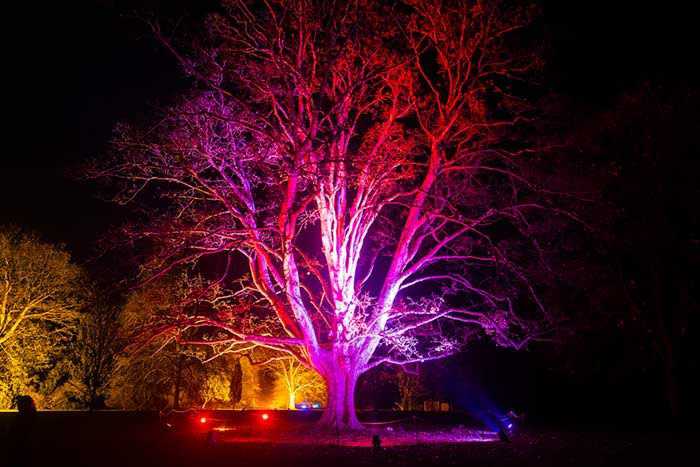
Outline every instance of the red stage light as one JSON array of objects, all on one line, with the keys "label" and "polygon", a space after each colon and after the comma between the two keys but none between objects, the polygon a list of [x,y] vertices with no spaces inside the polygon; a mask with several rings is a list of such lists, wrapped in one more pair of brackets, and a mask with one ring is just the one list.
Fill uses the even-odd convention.
[{"label": "red stage light", "polygon": [[269,418],[269,414],[265,413],[264,412],[261,416],[261,417],[263,421],[267,421]]},{"label": "red stage light", "polygon": [[199,421],[203,424],[207,422],[207,421],[206,417],[201,417]]}]

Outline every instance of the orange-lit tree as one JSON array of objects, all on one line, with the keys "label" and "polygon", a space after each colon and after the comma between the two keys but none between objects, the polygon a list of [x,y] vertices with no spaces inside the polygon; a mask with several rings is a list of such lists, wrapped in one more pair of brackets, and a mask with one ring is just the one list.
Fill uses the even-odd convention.
[{"label": "orange-lit tree", "polygon": [[[193,79],[193,86],[148,129],[119,126],[114,143],[115,157],[90,173],[119,182],[118,201],[128,204],[140,200],[151,223],[127,231],[140,244],[154,247],[143,271],[157,275],[188,265],[211,281],[151,330],[179,342],[211,347],[214,355],[266,347],[292,356],[320,373],[328,389],[328,403],[320,424],[342,429],[359,427],[354,404],[355,385],[360,374],[378,365],[423,362],[453,354],[478,335],[491,337],[498,345],[520,348],[541,336],[548,317],[536,291],[546,247],[535,238],[562,209],[550,210],[554,193],[542,190],[531,176],[541,156],[523,136],[534,132],[532,106],[520,95],[538,62],[526,45],[530,10],[488,1],[446,1],[430,0],[334,2],[303,0],[248,2],[231,0],[207,20],[205,34],[181,48],[154,26],[153,31]],[[210,274],[217,263],[221,274]]]},{"label": "orange-lit tree", "polygon": [[306,367],[296,358],[288,356],[276,359],[269,364],[269,369],[274,375],[279,382],[281,388],[287,397],[286,406],[287,410],[297,410],[297,404],[302,402],[309,403],[324,403],[326,389],[322,378],[313,370]]},{"label": "orange-lit tree", "polygon": [[[207,370],[201,366],[201,359],[195,350],[172,340],[166,335],[151,331],[150,324],[167,320],[172,310],[185,301],[188,291],[188,284],[182,276],[168,276],[152,282],[132,292],[118,316],[119,337],[127,343],[116,357],[110,383],[108,404],[119,408],[136,410],[192,407],[200,404],[200,396],[205,400],[221,395],[218,387],[212,395],[211,388],[201,387],[207,384]],[[192,285],[198,281],[192,280]],[[216,380],[211,383],[221,383]]]},{"label": "orange-lit tree", "polygon": [[[45,243],[33,235],[25,234],[14,228],[0,227],[0,404],[7,409],[11,406],[13,397],[21,393],[30,394],[43,399],[56,389],[56,385],[46,384],[47,375],[54,376],[57,365],[69,348],[78,324],[84,291],[83,275],[80,269],[71,262],[69,254],[61,248]],[[38,400],[39,405],[50,405],[49,401]]]}]

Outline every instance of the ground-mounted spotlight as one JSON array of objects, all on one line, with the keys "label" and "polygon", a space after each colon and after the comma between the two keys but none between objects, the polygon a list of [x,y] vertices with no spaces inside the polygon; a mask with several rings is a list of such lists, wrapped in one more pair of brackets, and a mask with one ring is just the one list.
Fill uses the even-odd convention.
[{"label": "ground-mounted spotlight", "polygon": [[511,441],[509,434],[506,430],[502,429],[499,429],[498,434],[499,439],[503,442],[510,443]]},{"label": "ground-mounted spotlight", "polygon": [[268,413],[265,413],[261,414],[261,419],[264,421],[268,421],[269,419],[269,415]]},{"label": "ground-mounted spotlight", "polygon": [[200,416],[199,422],[202,424],[206,424],[207,422],[207,418],[203,416],[201,418]]}]

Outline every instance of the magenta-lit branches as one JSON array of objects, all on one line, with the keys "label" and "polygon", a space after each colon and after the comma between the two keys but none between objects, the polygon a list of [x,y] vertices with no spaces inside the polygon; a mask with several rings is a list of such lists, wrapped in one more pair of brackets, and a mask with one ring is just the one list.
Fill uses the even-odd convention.
[{"label": "magenta-lit branches", "polygon": [[530,12],[481,1],[332,2],[291,0],[262,2],[226,1],[223,13],[210,16],[202,39],[181,51],[154,25],[155,33],[193,79],[193,87],[147,131],[121,126],[114,142],[116,158],[94,173],[120,182],[119,202],[142,201],[151,222],[130,232],[155,248],[144,270],[156,275],[213,258],[224,264],[218,277],[207,279],[176,316],[160,323],[158,329],[183,343],[207,344],[219,354],[263,345],[294,356],[323,375],[330,394],[324,423],[355,427],[353,392],[359,374],[382,363],[404,364],[440,358],[460,350],[472,335],[491,336],[497,344],[519,348],[542,335],[546,313],[538,298],[536,284],[545,252],[535,237],[558,212],[550,210],[552,196],[530,177],[536,152],[518,133],[535,118],[531,107],[516,91],[538,64],[531,53],[517,46]]}]

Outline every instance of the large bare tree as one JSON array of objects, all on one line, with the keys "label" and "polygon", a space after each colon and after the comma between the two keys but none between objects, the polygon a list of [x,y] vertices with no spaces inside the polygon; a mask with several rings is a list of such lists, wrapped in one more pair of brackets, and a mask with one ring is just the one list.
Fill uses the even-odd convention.
[{"label": "large bare tree", "polygon": [[[154,24],[154,33],[180,62],[194,84],[151,128],[118,127],[113,160],[99,163],[91,174],[119,182],[118,200],[123,203],[141,201],[148,223],[126,231],[129,237],[153,248],[143,274],[158,275],[187,266],[211,280],[149,330],[182,343],[210,346],[213,356],[263,346],[293,356],[322,375],[328,389],[328,405],[320,423],[342,429],[358,427],[354,404],[355,385],[360,374],[378,365],[423,362],[455,353],[474,336],[490,336],[498,345],[520,348],[542,335],[547,315],[536,290],[547,248],[535,238],[553,218],[567,212],[551,208],[555,190],[544,191],[531,177],[542,157],[523,136],[534,132],[532,105],[521,94],[538,61],[527,46],[531,10],[491,1],[433,1],[429,0],[332,2],[306,0],[225,1],[220,12],[209,17],[204,33],[181,47]],[[211,273],[217,263],[221,274]]]}]

